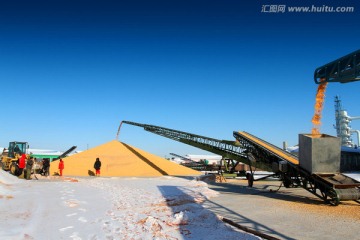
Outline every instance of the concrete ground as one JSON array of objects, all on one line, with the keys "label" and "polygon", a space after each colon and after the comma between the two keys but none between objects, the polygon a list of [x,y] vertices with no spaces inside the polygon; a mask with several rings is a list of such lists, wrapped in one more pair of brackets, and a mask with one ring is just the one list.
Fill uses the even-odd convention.
[{"label": "concrete ground", "polygon": [[272,191],[278,189],[280,185],[280,181],[274,180],[269,180],[255,181],[253,188],[248,188],[246,180],[232,179],[227,179],[227,183],[208,183],[210,188],[219,192],[219,197],[209,199],[205,203],[210,210],[217,214],[243,226],[256,230],[276,238],[283,239],[360,239],[360,232],[359,228],[360,220],[360,203],[353,201],[347,201],[341,202],[339,206],[331,206],[324,203],[321,199],[301,188],[291,188],[287,189],[283,187],[277,192]]}]

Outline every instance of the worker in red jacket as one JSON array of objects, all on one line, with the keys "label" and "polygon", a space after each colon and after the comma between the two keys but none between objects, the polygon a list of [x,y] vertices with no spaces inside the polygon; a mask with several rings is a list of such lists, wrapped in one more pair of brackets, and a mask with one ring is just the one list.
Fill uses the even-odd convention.
[{"label": "worker in red jacket", "polygon": [[18,165],[19,169],[18,176],[20,176],[23,172],[23,170],[25,167],[26,154],[22,154],[19,160]]},{"label": "worker in red jacket", "polygon": [[62,172],[64,168],[64,163],[62,159],[61,158],[59,164],[58,168],[60,172],[60,176],[62,176]]}]

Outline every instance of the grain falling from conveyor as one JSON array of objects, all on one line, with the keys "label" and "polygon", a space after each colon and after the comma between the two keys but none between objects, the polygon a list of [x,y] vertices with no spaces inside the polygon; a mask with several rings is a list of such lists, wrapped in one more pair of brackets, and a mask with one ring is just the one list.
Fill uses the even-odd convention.
[{"label": "grain falling from conveyor", "polygon": [[317,91],[316,98],[316,102],[314,108],[315,108],[315,112],[314,115],[312,119],[313,126],[312,131],[312,135],[320,134],[320,127],[321,123],[322,113],[325,97],[325,93],[327,85],[327,82],[323,82],[319,84]]}]

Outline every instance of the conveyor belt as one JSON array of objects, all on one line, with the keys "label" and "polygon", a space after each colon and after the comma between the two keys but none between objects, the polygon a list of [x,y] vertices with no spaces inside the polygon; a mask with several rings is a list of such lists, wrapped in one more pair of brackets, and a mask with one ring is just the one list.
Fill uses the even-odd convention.
[{"label": "conveyor belt", "polygon": [[[233,132],[233,135],[238,142],[232,141],[219,140],[189,133],[161,127],[157,126],[126,121],[122,121],[118,130],[117,136],[118,138],[122,123],[143,127],[147,131],[211,152],[221,155],[225,158],[229,158],[264,170],[271,171],[279,175],[285,187],[301,187],[329,203],[333,205],[338,205],[341,200],[359,200],[360,194],[359,183],[336,173],[329,175],[317,174],[313,174],[304,169],[299,166],[299,161],[297,157],[269,143],[246,132]],[[254,162],[252,158],[256,158]]]},{"label": "conveyor belt", "polygon": [[282,159],[292,163],[293,164],[298,165],[299,163],[298,159],[293,155],[290,154],[283,150],[252,135],[246,132],[238,132],[239,135],[256,144],[262,147],[276,155]]},{"label": "conveyor belt", "polygon": [[176,130],[153,125],[139,123],[127,121],[122,121],[119,126],[118,131],[116,137],[118,139],[121,127],[123,123],[132,125],[144,128],[144,130],[167,138],[187,144],[216,154],[220,155],[225,158],[235,159],[246,164],[250,164],[246,154],[243,151],[245,150],[233,140],[220,140],[216,139],[185,132]]}]

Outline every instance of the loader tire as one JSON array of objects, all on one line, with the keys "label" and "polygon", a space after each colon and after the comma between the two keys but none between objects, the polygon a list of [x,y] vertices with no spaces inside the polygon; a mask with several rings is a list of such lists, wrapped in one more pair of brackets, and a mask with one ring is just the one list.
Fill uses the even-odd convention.
[{"label": "loader tire", "polygon": [[19,170],[17,165],[14,163],[13,162],[10,166],[10,173],[16,176],[17,176]]}]

